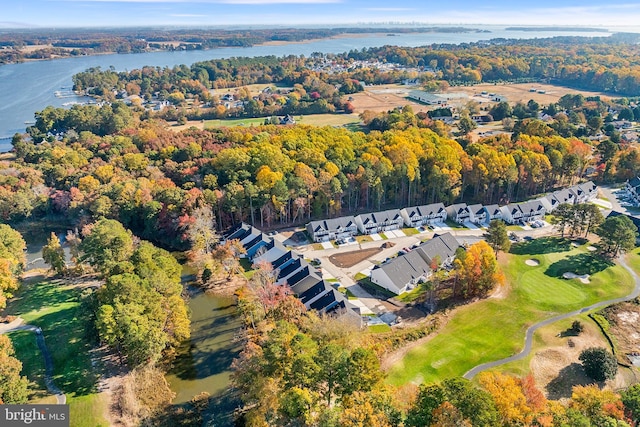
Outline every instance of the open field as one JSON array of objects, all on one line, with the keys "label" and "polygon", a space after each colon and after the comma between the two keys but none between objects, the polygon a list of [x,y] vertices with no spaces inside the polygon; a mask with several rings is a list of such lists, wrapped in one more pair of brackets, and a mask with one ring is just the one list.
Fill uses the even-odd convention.
[{"label": "open field", "polygon": [[348,268],[353,266],[364,260],[368,259],[372,256],[382,251],[382,248],[373,248],[358,250],[342,253],[334,254],[329,257],[330,262],[338,267],[343,268]]},{"label": "open field", "polygon": [[[560,240],[548,239],[545,246],[540,243],[530,246],[524,244],[514,245],[514,253],[520,249],[520,254],[510,254],[504,257],[501,263],[511,290],[505,298],[490,298],[456,309],[446,326],[428,343],[409,352],[406,357],[389,371],[388,381],[393,384],[431,382],[454,376],[460,376],[473,367],[482,363],[503,358],[516,353],[522,348],[525,330],[533,323],[557,313],[568,312],[604,299],[625,295],[633,288],[632,277],[620,266],[594,266],[590,284],[583,284],[577,280],[566,280],[559,278],[565,268],[573,268],[572,260],[587,253],[586,244],[578,247],[567,246]],[[537,266],[526,265],[525,261],[534,257],[541,263]]]},{"label": "open field", "polygon": [[[450,92],[462,92],[466,93],[475,100],[484,100],[489,101],[488,96],[490,92],[507,98],[508,102],[514,104],[518,102],[522,102],[526,104],[531,99],[542,105],[546,105],[557,102],[561,97],[567,94],[581,94],[586,97],[591,96],[601,96],[606,98],[610,97],[603,93],[574,89],[562,86],[538,83],[516,83],[512,84],[482,84],[471,86],[456,86],[449,89]],[[488,93],[486,95],[482,95],[483,90]],[[540,93],[537,91],[543,91],[546,93]],[[535,88],[536,92],[530,91]]]},{"label": "open field", "polygon": [[[507,101],[512,104],[519,102],[527,102],[532,99],[542,105],[546,105],[557,102],[563,95],[580,93],[586,96],[596,96],[609,97],[602,93],[573,89],[561,86],[537,83],[519,83],[517,84],[482,84],[471,86],[456,86],[449,88],[448,92],[463,92],[469,95],[470,99],[490,108],[495,103],[488,97],[490,93],[506,97]],[[357,113],[367,110],[382,112],[406,105],[412,105],[414,112],[427,111],[434,108],[408,99],[407,95],[410,90],[420,90],[419,86],[408,86],[396,84],[389,85],[367,86],[363,92],[350,95],[353,99],[352,103]],[[534,87],[537,92],[530,92]],[[540,94],[538,90],[546,92]],[[483,91],[488,93],[482,95]]]},{"label": "open field", "polygon": [[[317,126],[331,126],[338,127],[342,126],[351,128],[359,126],[360,120],[359,115],[355,114],[321,114],[313,115],[295,116],[296,123]],[[227,127],[242,126],[246,127],[263,125],[265,118],[248,118],[220,120],[220,119],[204,121],[189,121],[183,125],[178,125],[174,123],[170,123],[170,129],[177,132],[193,127],[200,129],[208,129],[220,127]]]},{"label": "open field", "polygon": [[[56,384],[67,396],[67,402],[70,406],[71,426],[104,426],[109,425],[103,416],[106,403],[96,389],[97,375],[93,368],[90,355],[91,343],[87,340],[86,323],[83,318],[79,301],[81,290],[58,281],[39,277],[31,283],[25,283],[7,307],[7,314],[20,316],[29,324],[39,326],[42,330],[52,357],[54,366],[53,378]],[[34,397],[39,399],[47,394],[42,379],[44,367],[39,350],[34,356],[28,337],[20,333],[11,334],[11,338],[16,340],[18,350],[17,354],[19,359],[24,360],[25,368],[24,373],[35,386]]]}]

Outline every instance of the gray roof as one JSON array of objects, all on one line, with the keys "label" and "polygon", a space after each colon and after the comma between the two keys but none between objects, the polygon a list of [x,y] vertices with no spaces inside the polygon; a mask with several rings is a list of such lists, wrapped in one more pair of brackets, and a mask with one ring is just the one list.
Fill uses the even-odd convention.
[{"label": "gray roof", "polygon": [[307,226],[309,230],[315,232],[323,230],[329,231],[333,231],[342,230],[347,228],[356,226],[354,216],[344,216],[346,217],[341,217],[316,221],[311,221]]},{"label": "gray roof", "polygon": [[524,214],[534,212],[538,212],[544,208],[543,204],[539,201],[537,200],[533,200],[535,201],[529,201],[520,203],[519,205],[521,210]]},{"label": "gray roof", "polygon": [[424,259],[430,264],[437,256],[442,261],[455,255],[456,251],[460,246],[458,240],[450,233],[446,233],[442,235],[434,235],[434,238],[420,245],[415,251],[421,254]]},{"label": "gray roof", "polygon": [[362,221],[365,225],[370,223],[379,224],[396,222],[403,219],[402,218],[398,209],[389,210],[359,215]]},{"label": "gray roof", "polygon": [[434,203],[427,205],[419,206],[419,210],[423,217],[424,216],[432,216],[441,213],[442,211],[446,211],[446,209],[443,203]]},{"label": "gray roof", "polygon": [[568,203],[572,204],[574,202],[575,198],[575,194],[574,194],[568,189],[562,189],[564,190],[560,190],[553,193],[553,197],[557,199],[560,204],[564,203]]},{"label": "gray roof", "polygon": [[481,204],[473,204],[475,205],[470,205],[466,208],[475,215],[480,214],[484,209],[483,210],[484,206]]},{"label": "gray roof", "polygon": [[467,210],[467,206],[466,203],[461,203],[457,204],[451,205],[446,208],[447,213],[450,215],[454,214],[459,214],[463,213],[463,211]]},{"label": "gray roof", "polygon": [[499,205],[495,204],[493,205],[488,205],[484,206],[484,209],[488,212],[490,216],[499,215],[502,213],[500,209]]},{"label": "gray roof", "polygon": [[379,267],[392,281],[399,289],[405,286],[413,280],[425,275],[430,269],[428,262],[419,254],[417,250],[415,250],[399,256],[387,263]]}]

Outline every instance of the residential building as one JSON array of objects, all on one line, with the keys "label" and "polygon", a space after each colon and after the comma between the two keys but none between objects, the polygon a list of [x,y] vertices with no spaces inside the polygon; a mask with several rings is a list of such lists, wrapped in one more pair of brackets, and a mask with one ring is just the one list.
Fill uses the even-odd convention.
[{"label": "residential building", "polygon": [[446,221],[447,215],[446,209],[443,203],[434,203],[434,204],[405,208],[399,211],[404,220],[404,224],[409,227],[417,227],[425,225],[433,225],[433,224]]},{"label": "residential building", "polygon": [[362,234],[373,234],[397,229],[401,228],[404,221],[398,209],[390,210],[366,214],[356,215],[355,221],[359,230]]},{"label": "residential building", "polygon": [[640,177],[636,177],[626,182],[625,186],[625,190],[629,196],[632,200],[634,204],[638,205],[640,202]]},{"label": "residential building", "polygon": [[306,229],[314,242],[321,242],[355,236],[358,232],[358,227],[353,216],[346,216],[337,218],[316,221],[312,221],[306,225]]},{"label": "residential building", "polygon": [[495,204],[494,205],[490,205],[484,206],[485,214],[486,212],[486,217],[485,222],[489,222],[496,219],[502,219],[502,212],[499,206],[500,205]]},{"label": "residential building", "polygon": [[448,266],[452,264],[456,251],[461,245],[451,233],[441,235],[437,235],[432,239],[422,244],[417,248],[407,253],[400,255],[384,264],[379,265],[371,271],[371,281],[376,284],[398,295],[412,289],[415,285],[428,279],[432,272],[431,266],[435,263],[439,265]]},{"label": "residential building", "polygon": [[469,213],[469,221],[470,221],[476,224],[483,224],[488,221],[487,218],[488,218],[487,213],[483,205],[479,204],[472,205],[468,205],[467,209]]},{"label": "residential building", "polygon": [[455,204],[447,207],[446,209],[447,215],[449,219],[458,223],[461,224],[470,219],[470,213],[465,203],[461,203],[459,204]]}]

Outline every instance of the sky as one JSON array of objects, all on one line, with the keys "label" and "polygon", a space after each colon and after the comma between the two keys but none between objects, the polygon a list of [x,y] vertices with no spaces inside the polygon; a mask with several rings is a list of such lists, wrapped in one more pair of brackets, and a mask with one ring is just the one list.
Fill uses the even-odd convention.
[{"label": "sky", "polygon": [[273,26],[338,25],[364,23],[384,23],[467,24],[524,25],[574,25],[611,27],[640,25],[640,1],[614,0],[610,3],[599,0],[562,1],[542,0],[523,2],[496,0],[489,2],[466,0],[435,1],[431,0],[188,0],[0,0],[0,28],[122,27],[143,26],[227,26],[260,25]]}]

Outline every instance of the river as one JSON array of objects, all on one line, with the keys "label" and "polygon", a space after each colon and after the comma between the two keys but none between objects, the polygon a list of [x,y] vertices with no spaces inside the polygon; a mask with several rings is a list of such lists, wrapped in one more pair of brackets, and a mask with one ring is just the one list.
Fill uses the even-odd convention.
[{"label": "river", "polygon": [[412,47],[440,43],[449,43],[458,44],[498,38],[507,38],[528,39],[559,36],[607,36],[612,34],[606,31],[600,32],[559,31],[523,31],[505,30],[505,27],[484,26],[476,27],[490,32],[394,34],[392,37],[386,34],[368,34],[277,45],[264,45],[242,48],[222,48],[207,50],[141,53],[137,54],[115,54],[69,58],[4,65],[0,66],[0,153],[11,149],[10,139],[16,133],[24,132],[27,122],[34,121],[34,113],[43,109],[49,105],[60,107],[73,102],[82,102],[88,99],[74,96],[56,97],[55,92],[68,92],[72,85],[72,76],[91,67],[113,68],[117,71],[132,70],[146,65],[164,67],[171,67],[181,64],[191,65],[196,62],[213,59],[243,56],[250,57],[268,55],[282,56],[291,54],[307,56],[314,52],[333,53],[340,53],[362,48],[386,45],[394,45]]},{"label": "river", "polygon": [[237,336],[241,329],[241,322],[236,309],[235,298],[209,295],[199,290],[193,294],[188,305],[191,312],[191,334],[190,345],[184,347],[179,350],[179,355],[167,376],[171,388],[176,394],[174,404],[185,403],[198,394],[205,391],[215,396],[227,389],[229,385],[231,363],[241,349],[241,342],[237,341]]}]

